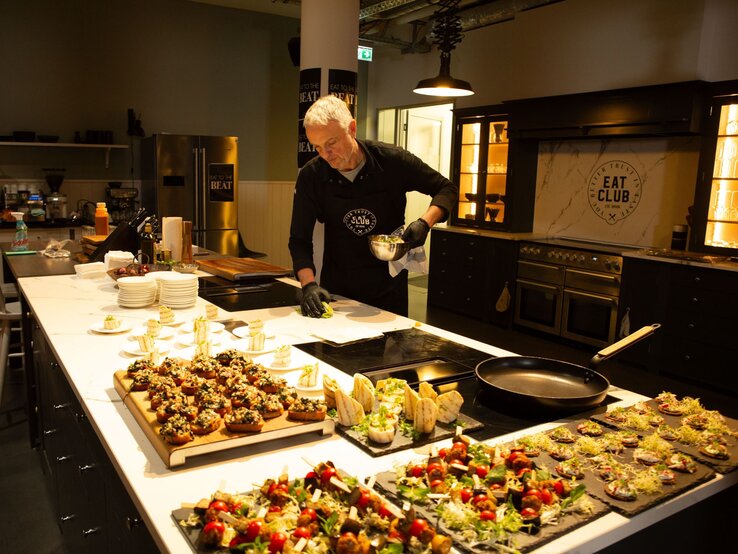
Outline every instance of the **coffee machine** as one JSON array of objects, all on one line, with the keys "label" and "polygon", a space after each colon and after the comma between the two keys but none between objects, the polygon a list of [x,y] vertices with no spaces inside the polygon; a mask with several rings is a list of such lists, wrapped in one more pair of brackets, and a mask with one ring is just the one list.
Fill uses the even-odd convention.
[{"label": "coffee machine", "polygon": [[68,219],[67,206],[67,197],[64,193],[58,192],[64,180],[65,168],[44,168],[45,178],[51,192],[46,196],[45,203],[46,221],[62,221]]},{"label": "coffee machine", "polygon": [[138,202],[136,199],[138,196],[138,189],[131,187],[122,187],[121,182],[109,182],[106,191],[106,204],[112,223],[116,225],[125,221],[128,221],[135,216],[137,209]]}]

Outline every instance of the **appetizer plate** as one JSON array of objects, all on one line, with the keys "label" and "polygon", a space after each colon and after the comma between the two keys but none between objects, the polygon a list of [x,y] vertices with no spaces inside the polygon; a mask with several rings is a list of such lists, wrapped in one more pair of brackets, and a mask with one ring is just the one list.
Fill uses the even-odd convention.
[{"label": "appetizer plate", "polygon": [[[262,355],[255,358],[254,361],[260,364],[267,369],[276,373],[293,371],[302,369],[306,365],[316,363],[316,359],[300,350],[295,348],[291,348],[291,359],[289,364],[285,366],[274,366],[274,352]],[[265,343],[268,342],[269,338]]]},{"label": "appetizer plate", "polygon": [[176,315],[175,315],[174,319],[171,322],[167,323],[161,323],[161,325],[171,327],[175,327],[180,325],[184,323],[184,319]]},{"label": "appetizer plate", "polygon": [[301,385],[296,379],[294,386],[296,390],[303,392],[318,392],[318,391],[322,392],[323,390],[322,380],[322,376],[318,374],[318,379],[316,385],[309,387]]},{"label": "appetizer plate", "polygon": [[121,321],[121,325],[114,329],[105,329],[103,323],[99,322],[94,324],[89,327],[90,331],[101,334],[116,334],[126,332],[130,330],[132,326],[130,322],[125,321]]},{"label": "appetizer plate", "polygon": [[[171,328],[167,327],[161,327],[159,334],[156,338],[158,340],[166,340],[170,339],[174,336],[174,332]],[[146,334],[148,328],[144,327],[137,327],[131,332],[130,340],[137,340],[134,338],[138,335]]]},{"label": "appetizer plate", "polygon": [[264,348],[261,350],[253,350],[248,348],[249,339],[242,339],[234,342],[233,347],[248,355],[254,355],[267,354],[274,351],[280,344],[275,338],[267,338],[265,341]]},{"label": "appetizer plate", "polygon": [[232,330],[232,334],[239,338],[244,338],[249,336],[249,329],[248,324],[244,326],[238,327]]},{"label": "appetizer plate", "polygon": [[[140,350],[140,348],[137,343],[135,343],[123,349],[125,353],[135,357],[145,356],[147,353]],[[158,348],[159,354],[164,354],[170,351],[170,345],[164,342],[156,342],[156,347]]]},{"label": "appetizer plate", "polygon": [[[221,332],[224,328],[224,324],[216,321],[210,321],[208,327],[209,333],[217,333]],[[191,333],[194,331],[194,322],[189,322],[180,329],[182,332]]]}]

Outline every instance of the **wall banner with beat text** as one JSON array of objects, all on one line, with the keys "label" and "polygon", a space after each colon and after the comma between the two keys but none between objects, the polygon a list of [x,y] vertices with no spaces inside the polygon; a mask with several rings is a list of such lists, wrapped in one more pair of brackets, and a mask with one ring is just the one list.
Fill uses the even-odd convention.
[{"label": "wall banner with beat text", "polygon": [[356,118],[357,98],[357,73],[353,71],[334,69],[329,69],[328,93],[336,96],[346,103],[353,117]]},{"label": "wall banner with beat text", "polygon": [[589,178],[588,183],[588,195],[590,207],[596,215],[611,225],[630,216],[636,209],[641,199],[642,187],[642,180],[635,168],[627,162],[620,160],[612,160],[602,164],[596,168]]},{"label": "wall banner with beat text", "polygon": [[309,108],[320,96],[321,68],[308,68],[300,71],[300,78],[298,102],[298,149],[297,156],[298,168],[302,167],[311,159],[317,154],[307,139],[303,125],[303,121],[305,114]]},{"label": "wall banner with beat text", "polygon": [[233,202],[235,197],[234,168],[234,164],[213,163],[208,165],[208,191],[209,201],[214,202]]}]

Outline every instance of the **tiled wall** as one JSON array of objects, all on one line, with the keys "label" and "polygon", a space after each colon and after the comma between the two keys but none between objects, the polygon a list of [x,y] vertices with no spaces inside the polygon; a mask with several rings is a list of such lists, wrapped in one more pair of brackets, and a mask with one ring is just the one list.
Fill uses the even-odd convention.
[{"label": "tiled wall", "polygon": [[539,149],[534,222],[533,232],[546,234],[630,245],[666,248],[670,245],[672,225],[686,223],[688,207],[693,204],[700,144],[698,137],[676,137],[670,138],[619,139],[542,142]]}]

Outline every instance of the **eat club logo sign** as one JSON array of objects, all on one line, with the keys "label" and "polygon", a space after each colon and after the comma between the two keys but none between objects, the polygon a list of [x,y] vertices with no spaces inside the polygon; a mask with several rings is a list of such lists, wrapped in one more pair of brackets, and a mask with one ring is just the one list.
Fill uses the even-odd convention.
[{"label": "eat club logo sign", "polygon": [[623,160],[612,160],[602,164],[594,170],[588,181],[588,197],[590,206],[594,213],[611,225],[629,216],[637,207],[640,201],[642,184],[641,178],[633,166]]}]

